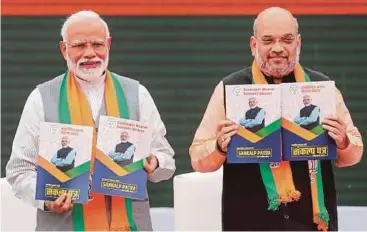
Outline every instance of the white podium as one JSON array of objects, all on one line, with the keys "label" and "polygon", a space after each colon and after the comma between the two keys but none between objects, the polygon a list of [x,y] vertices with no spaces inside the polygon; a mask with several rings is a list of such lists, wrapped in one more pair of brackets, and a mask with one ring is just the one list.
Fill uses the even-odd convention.
[{"label": "white podium", "polygon": [[0,227],[1,231],[34,231],[36,224],[36,209],[23,202],[19,199],[15,197],[11,189],[11,187],[8,183],[5,178],[0,178],[1,198],[1,206]]},{"label": "white podium", "polygon": [[221,231],[221,206],[222,184],[222,168],[217,171],[210,173],[200,173],[196,172],[178,175],[174,177],[174,211],[175,231]]}]

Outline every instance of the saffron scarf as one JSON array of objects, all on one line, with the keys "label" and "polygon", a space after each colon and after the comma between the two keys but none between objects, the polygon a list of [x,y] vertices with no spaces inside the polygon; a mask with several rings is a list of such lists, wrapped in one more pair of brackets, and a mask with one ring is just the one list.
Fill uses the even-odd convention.
[{"label": "saffron scarf", "polygon": [[[284,204],[299,200],[301,196],[301,193],[295,189],[290,163],[287,160],[279,163],[259,163],[260,171],[265,188],[267,193],[269,205],[268,210],[277,210],[282,203]],[[319,230],[327,231],[328,228],[329,216],[325,206],[321,168],[321,164],[320,160],[309,160],[308,164],[310,180],[313,215],[313,220]],[[264,76],[254,60],[252,67],[253,84],[268,84]],[[311,81],[307,73],[302,68],[300,64],[296,64],[294,71],[296,82],[309,82]]]},{"label": "saffron scarf", "polygon": [[[133,220],[132,209],[132,200],[126,198],[111,196],[111,222],[109,226],[107,217],[105,195],[90,192],[91,200],[86,204],[74,204],[72,212],[74,231],[136,231],[137,228]],[[90,126],[94,128],[92,154],[90,165],[91,174],[93,173],[94,161],[97,152],[101,152],[96,147],[97,136],[95,126],[89,105],[73,74],[69,71],[65,73],[61,86],[59,102],[59,119],[60,123]],[[106,107],[106,111],[108,116],[130,119],[127,103],[121,86],[117,78],[111,73],[107,71],[105,83],[105,92],[104,99]]]}]

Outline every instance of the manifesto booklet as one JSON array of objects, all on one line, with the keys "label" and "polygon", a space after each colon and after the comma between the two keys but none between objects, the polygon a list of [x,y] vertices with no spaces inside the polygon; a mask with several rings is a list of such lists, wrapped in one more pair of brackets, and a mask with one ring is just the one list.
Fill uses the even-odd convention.
[{"label": "manifesto booklet", "polygon": [[273,162],[281,162],[281,127],[280,123],[281,117],[281,89],[279,85],[256,84],[257,85],[226,85],[226,117],[235,122],[240,126],[238,133],[232,137],[228,147],[227,158],[227,163],[250,163]]},{"label": "manifesto booklet", "polygon": [[327,159],[332,160],[336,159],[336,146],[335,142],[322,127],[321,121],[328,115],[335,116],[336,112],[335,91],[335,85],[334,81],[323,81],[319,82],[286,83],[281,84],[282,88],[282,147],[284,160],[289,160],[293,161],[302,160]]},{"label": "manifesto booklet", "polygon": [[147,182],[147,173],[143,167],[143,160],[150,156],[152,133],[150,128],[142,123],[137,121],[125,119],[106,116],[101,116],[99,123],[96,156],[92,177],[92,189],[91,191],[108,195],[118,196],[135,199],[147,199],[147,193],[146,186]]},{"label": "manifesto booklet", "polygon": [[89,181],[90,171],[90,164],[92,149],[93,127],[65,124],[41,122],[40,126],[39,149],[37,173],[36,199],[41,200],[54,200],[64,193],[71,195],[73,202],[78,203],[84,203],[88,202]]}]

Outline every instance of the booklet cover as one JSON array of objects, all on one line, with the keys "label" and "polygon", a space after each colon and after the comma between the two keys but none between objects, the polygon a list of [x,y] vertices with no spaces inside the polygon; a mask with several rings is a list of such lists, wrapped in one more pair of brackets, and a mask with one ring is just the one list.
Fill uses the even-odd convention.
[{"label": "booklet cover", "polygon": [[323,81],[320,82],[285,83],[281,84],[282,88],[282,147],[284,160],[298,161],[301,160],[313,160],[318,159],[322,160],[327,159],[332,160],[336,159],[336,146],[335,142],[322,127],[321,120],[326,116],[336,114],[335,89],[335,81]]},{"label": "booklet cover", "polygon": [[143,166],[143,159],[149,157],[151,145],[152,135],[151,129],[147,126],[137,121],[125,119],[106,116],[101,116],[99,123],[96,157],[94,164],[94,170],[92,176],[92,191],[108,195],[120,196],[135,199],[147,199],[147,191],[146,187],[147,181],[147,173]]},{"label": "booklet cover", "polygon": [[36,200],[54,200],[64,193],[70,194],[74,203],[84,203],[88,202],[89,179],[90,173],[90,164],[92,148],[93,127],[65,124],[41,122],[40,127],[39,150],[37,170]]},{"label": "booklet cover", "polygon": [[229,144],[227,154],[227,163],[250,163],[273,162],[281,162],[281,128],[280,124],[281,114],[281,89],[279,85],[256,84],[258,85],[226,85],[226,117],[240,125],[239,132],[233,136]]}]

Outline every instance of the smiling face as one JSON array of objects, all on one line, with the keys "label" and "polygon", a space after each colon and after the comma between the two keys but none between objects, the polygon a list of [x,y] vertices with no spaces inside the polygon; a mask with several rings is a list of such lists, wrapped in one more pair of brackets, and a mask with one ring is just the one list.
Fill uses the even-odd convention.
[{"label": "smiling face", "polygon": [[109,60],[109,52],[111,40],[107,38],[107,34],[105,26],[100,19],[91,19],[87,18],[85,19],[81,19],[70,24],[66,32],[66,41],[60,41],[60,47],[61,51],[67,63],[69,69],[73,72],[80,78],[91,82],[100,78],[107,68]]},{"label": "smiling face", "polygon": [[279,8],[270,8],[260,13],[256,21],[255,35],[250,38],[250,45],[252,53],[258,66],[262,72],[274,78],[281,78],[292,72],[295,66],[299,61],[299,56],[301,44],[300,36],[297,31],[297,25],[293,16],[286,10]]}]

